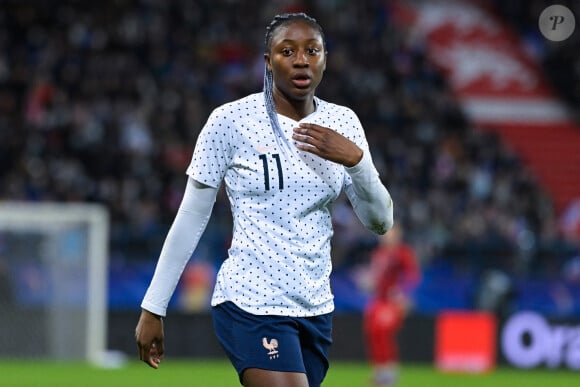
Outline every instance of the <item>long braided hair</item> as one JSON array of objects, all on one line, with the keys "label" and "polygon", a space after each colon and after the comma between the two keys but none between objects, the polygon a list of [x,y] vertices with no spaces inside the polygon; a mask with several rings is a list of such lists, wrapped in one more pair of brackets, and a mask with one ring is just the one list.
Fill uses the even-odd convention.
[{"label": "long braided hair", "polygon": [[[289,150],[293,149],[284,135],[279,125],[275,103],[273,96],[273,89],[274,85],[272,72],[265,64],[264,79],[264,84],[263,88],[266,108],[279,148],[285,153],[286,152],[284,143]],[[295,21],[301,21],[305,22],[318,31],[322,38],[325,47],[326,47],[324,33],[322,28],[314,18],[304,13],[285,13],[276,15],[266,29],[265,40],[265,53],[269,53],[271,48],[272,38],[275,32],[281,27]]]}]

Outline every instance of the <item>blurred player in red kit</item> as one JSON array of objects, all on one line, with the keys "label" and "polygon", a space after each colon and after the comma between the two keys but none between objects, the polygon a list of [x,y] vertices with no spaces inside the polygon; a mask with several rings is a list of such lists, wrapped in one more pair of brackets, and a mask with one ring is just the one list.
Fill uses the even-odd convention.
[{"label": "blurred player in red kit", "polygon": [[364,309],[364,331],[368,355],[373,369],[373,382],[375,386],[393,386],[397,379],[398,374],[399,356],[398,346],[396,337],[411,306],[411,293],[420,280],[420,271],[417,258],[413,248],[403,241],[403,230],[396,222],[392,229],[379,238],[379,245],[371,252],[370,265],[372,297]]}]

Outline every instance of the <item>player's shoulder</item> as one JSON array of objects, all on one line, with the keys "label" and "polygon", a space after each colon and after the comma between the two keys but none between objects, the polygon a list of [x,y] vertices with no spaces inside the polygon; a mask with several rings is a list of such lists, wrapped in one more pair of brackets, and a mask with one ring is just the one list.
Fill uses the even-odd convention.
[{"label": "player's shoulder", "polygon": [[355,118],[358,116],[353,109],[347,106],[327,101],[316,96],[317,111],[323,112],[335,115],[342,115],[346,117]]},{"label": "player's shoulder", "polygon": [[237,116],[245,116],[249,114],[254,114],[258,111],[265,110],[265,105],[262,91],[257,93],[253,93],[235,100],[227,102],[215,108],[212,114],[220,116],[236,117]]},{"label": "player's shoulder", "polygon": [[244,127],[250,127],[249,122],[253,122],[257,120],[263,120],[267,119],[267,114],[263,97],[263,93],[255,93],[223,104],[215,108],[211,113],[203,130],[209,134],[224,136],[229,135],[232,141],[237,133]]},{"label": "player's shoulder", "polygon": [[316,97],[317,109],[318,114],[322,117],[327,121],[334,122],[341,121],[345,126],[360,127],[360,120],[358,116],[354,110],[347,106],[327,101]]}]

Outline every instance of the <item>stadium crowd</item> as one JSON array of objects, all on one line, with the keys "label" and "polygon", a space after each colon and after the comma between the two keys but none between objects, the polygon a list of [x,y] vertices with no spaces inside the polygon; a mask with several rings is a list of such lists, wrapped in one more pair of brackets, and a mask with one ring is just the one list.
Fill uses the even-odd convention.
[{"label": "stadium crowd", "polygon": [[[163,239],[181,199],[186,178],[185,171],[198,134],[213,107],[262,88],[264,25],[276,12],[304,10],[318,19],[328,39],[329,63],[318,96],[352,107],[359,115],[367,132],[375,161],[396,203],[395,217],[403,225],[423,264],[443,256],[468,269],[499,268],[511,273],[559,275],[563,263],[575,252],[575,245],[563,239],[558,226],[558,218],[545,191],[514,154],[493,133],[474,131],[460,110],[442,75],[426,58],[424,46],[410,42],[391,20],[385,0],[354,1],[324,0],[298,2],[221,0],[217,1],[114,0],[103,2],[36,2],[4,1],[0,7],[0,200],[83,202],[104,203],[111,211],[113,259],[156,259]],[[376,242],[361,228],[344,199],[335,205],[336,241],[336,266],[346,265],[359,258],[357,250]],[[229,210],[224,192],[220,193],[202,250],[214,261],[222,260],[228,241]]]}]

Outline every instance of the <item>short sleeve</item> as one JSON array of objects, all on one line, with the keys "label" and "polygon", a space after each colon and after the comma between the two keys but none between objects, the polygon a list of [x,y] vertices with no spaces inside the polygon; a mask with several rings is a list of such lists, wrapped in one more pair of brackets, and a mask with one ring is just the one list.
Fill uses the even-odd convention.
[{"label": "short sleeve", "polygon": [[231,160],[231,148],[232,140],[231,136],[233,125],[227,118],[222,109],[218,108],[212,112],[198,137],[190,164],[187,169],[186,173],[194,179],[211,187],[218,188],[225,175]]}]

